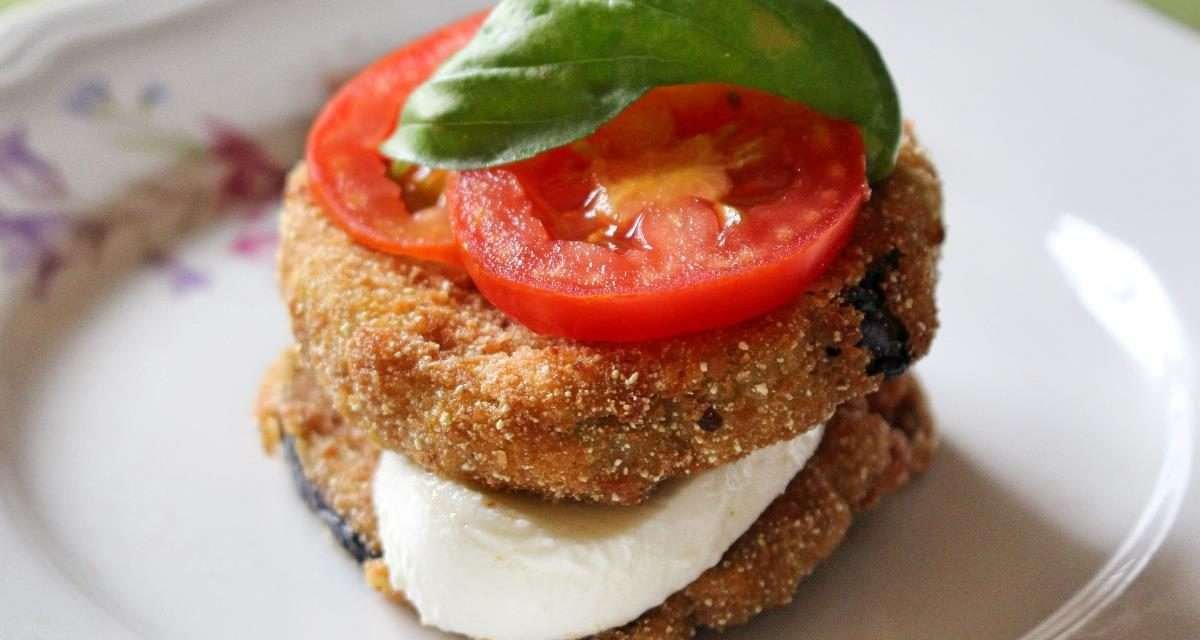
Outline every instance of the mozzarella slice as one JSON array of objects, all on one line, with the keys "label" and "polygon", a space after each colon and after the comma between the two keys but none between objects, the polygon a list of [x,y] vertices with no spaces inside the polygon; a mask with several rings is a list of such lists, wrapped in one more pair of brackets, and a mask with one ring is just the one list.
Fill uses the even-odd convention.
[{"label": "mozzarella slice", "polygon": [[562,640],[582,637],[626,624],[659,604],[710,569],[786,487],[815,451],[824,431],[819,426],[794,439],[759,450],[738,461],[661,486],[646,503],[631,507],[546,502],[532,497],[498,493],[453,482],[423,470],[396,453],[384,452],[374,479],[374,499],[384,557],[394,589],[401,590],[418,611],[423,623],[447,631],[490,640]]}]

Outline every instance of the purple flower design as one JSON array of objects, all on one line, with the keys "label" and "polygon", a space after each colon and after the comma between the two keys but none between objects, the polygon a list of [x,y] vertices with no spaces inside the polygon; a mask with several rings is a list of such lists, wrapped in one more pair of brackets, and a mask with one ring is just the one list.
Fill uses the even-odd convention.
[{"label": "purple flower design", "polygon": [[4,248],[2,265],[5,271],[13,272],[40,263],[47,255],[55,253],[63,233],[69,226],[69,221],[64,214],[57,212],[32,212],[10,213],[0,211],[0,247]]},{"label": "purple flower design", "polygon": [[52,280],[66,263],[59,248],[62,235],[70,226],[66,216],[59,212],[26,212],[15,214],[0,212],[0,246],[4,248],[2,265],[5,271],[12,272],[29,269],[33,274],[33,295],[40,298],[46,293]]},{"label": "purple flower design", "polygon": [[97,78],[86,81],[68,95],[65,103],[68,110],[78,115],[85,116],[91,116],[97,114],[103,109],[111,106],[113,100],[111,88],[107,80]]},{"label": "purple flower design", "polygon": [[203,273],[187,265],[174,256],[163,253],[154,253],[147,257],[147,263],[156,268],[163,270],[167,275],[171,288],[176,293],[181,294],[208,286],[210,282],[209,277]]},{"label": "purple flower design", "polygon": [[151,109],[156,107],[165,102],[169,94],[166,86],[161,81],[150,81],[143,85],[138,96],[138,101],[142,108],[147,109]]},{"label": "purple flower design", "polygon": [[220,204],[255,205],[273,201],[278,198],[285,181],[286,171],[254,140],[230,125],[210,119],[208,123],[209,141],[207,149],[212,158],[224,166],[225,172],[218,187]]},{"label": "purple flower design", "polygon": [[[181,160],[208,162],[217,168],[216,207],[236,213],[243,221],[229,249],[238,256],[256,258],[271,250],[277,243],[277,231],[256,222],[267,217],[284,186],[287,171],[259,143],[234,126],[216,119],[207,119],[205,134],[199,141],[193,134],[156,127],[150,112],[169,98],[168,86],[156,80],[143,83],[132,105],[120,105],[108,81],[99,77],[78,85],[65,100],[66,109],[81,116],[101,116],[141,150],[177,152]],[[74,220],[59,210],[7,212],[0,208],[0,269],[28,274],[33,280],[32,294],[38,298],[47,293],[57,274],[65,267],[101,249],[113,230],[135,222],[135,215],[111,219],[81,218]],[[0,186],[8,185],[26,200],[58,199],[69,194],[63,174],[29,147],[26,127],[20,126],[0,132]],[[162,250],[148,257],[147,262],[166,276],[173,291],[179,294],[209,285],[210,277]]]},{"label": "purple flower design", "polygon": [[0,180],[22,196],[33,199],[47,199],[63,197],[67,192],[66,183],[61,174],[56,168],[31,149],[28,143],[27,127],[18,126],[0,133]]}]

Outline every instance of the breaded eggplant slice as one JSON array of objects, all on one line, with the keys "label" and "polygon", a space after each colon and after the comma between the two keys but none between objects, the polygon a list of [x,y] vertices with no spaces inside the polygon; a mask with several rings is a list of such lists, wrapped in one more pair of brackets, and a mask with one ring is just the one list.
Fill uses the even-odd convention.
[{"label": "breaded eggplant slice", "polygon": [[295,337],[303,358],[340,414],[368,429],[381,446],[403,453],[419,465],[447,476],[463,476],[496,489],[529,491],[551,499],[578,499],[621,504],[639,503],[660,481],[730,462],[758,449],[795,436],[828,418],[840,404],[876,390],[885,377],[898,375],[927,352],[937,325],[934,291],[943,233],[940,184],[933,167],[911,137],[906,138],[894,174],[876,188],[860,217],[851,241],[822,278],[794,304],[738,326],[675,339],[630,345],[589,344],[535,334],[490,305],[460,270],[374,252],[357,244],[327,218],[311,197],[303,166],[291,174],[281,224],[280,278]]},{"label": "breaded eggplant slice", "polygon": [[[841,405],[831,420],[819,449],[809,463],[725,555],[721,562],[674,596],[626,626],[600,634],[604,640],[658,640],[691,637],[700,628],[722,629],[747,622],[760,612],[790,603],[800,581],[839,545],[856,514],[872,506],[925,469],[937,444],[931,415],[915,377],[906,375],[886,381],[877,393]],[[343,420],[321,396],[316,384],[289,352],[269,373],[260,392],[258,411],[264,442],[273,448],[282,441],[296,454],[287,456],[302,495],[332,530],[339,541],[363,566],[368,583],[393,600],[403,602],[403,595],[390,590],[386,567],[381,561],[373,513],[370,479],[380,451],[362,430]]]}]

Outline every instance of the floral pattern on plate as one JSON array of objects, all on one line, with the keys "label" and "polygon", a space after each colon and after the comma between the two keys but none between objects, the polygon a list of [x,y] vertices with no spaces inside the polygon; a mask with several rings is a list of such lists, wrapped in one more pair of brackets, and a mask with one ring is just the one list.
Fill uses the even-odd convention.
[{"label": "floral pattern on plate", "polygon": [[[63,100],[63,107],[74,116],[85,119],[114,137],[114,151],[129,153],[167,153],[179,166],[190,165],[207,177],[208,197],[203,198],[214,210],[194,213],[187,218],[222,216],[235,220],[238,228],[229,248],[234,255],[253,259],[271,252],[277,237],[269,213],[278,199],[286,177],[286,167],[266,150],[265,146],[233,124],[216,117],[205,117],[201,136],[160,126],[154,113],[170,99],[170,89],[165,83],[155,80],[144,83],[130,100],[122,100],[104,78],[90,78],[79,83]],[[19,123],[0,129],[0,185],[36,207],[0,207],[0,268],[9,276],[29,278],[31,296],[42,297],[62,270],[98,252],[108,238],[125,226],[142,224],[135,216],[68,211],[65,202],[70,193],[69,180],[51,159],[39,153],[26,125]],[[184,292],[207,285],[210,277],[173,256],[169,250],[158,248],[148,251],[145,263],[163,272],[174,291]],[[171,189],[155,189],[150,202],[140,201],[140,208],[164,207],[171,198],[195,198],[194,191]]]}]

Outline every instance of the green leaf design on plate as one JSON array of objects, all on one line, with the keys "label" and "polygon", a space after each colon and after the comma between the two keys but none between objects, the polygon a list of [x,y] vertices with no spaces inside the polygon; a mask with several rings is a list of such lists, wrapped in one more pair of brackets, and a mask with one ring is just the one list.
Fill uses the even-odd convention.
[{"label": "green leaf design on plate", "polygon": [[1177,19],[1193,28],[1200,29],[1200,3],[1195,0],[1146,0],[1146,3],[1160,10],[1166,14]]},{"label": "green leaf design on plate", "polygon": [[875,181],[887,176],[893,167],[901,136],[900,108],[894,84],[874,43],[828,0],[502,0],[484,24],[477,36],[410,96],[395,132],[380,149],[387,157],[419,164],[455,169],[481,168],[520,160],[585,137],[652,88],[666,85],[709,82],[727,83],[762,90],[805,103],[820,112],[858,124],[867,147],[869,176]]}]

